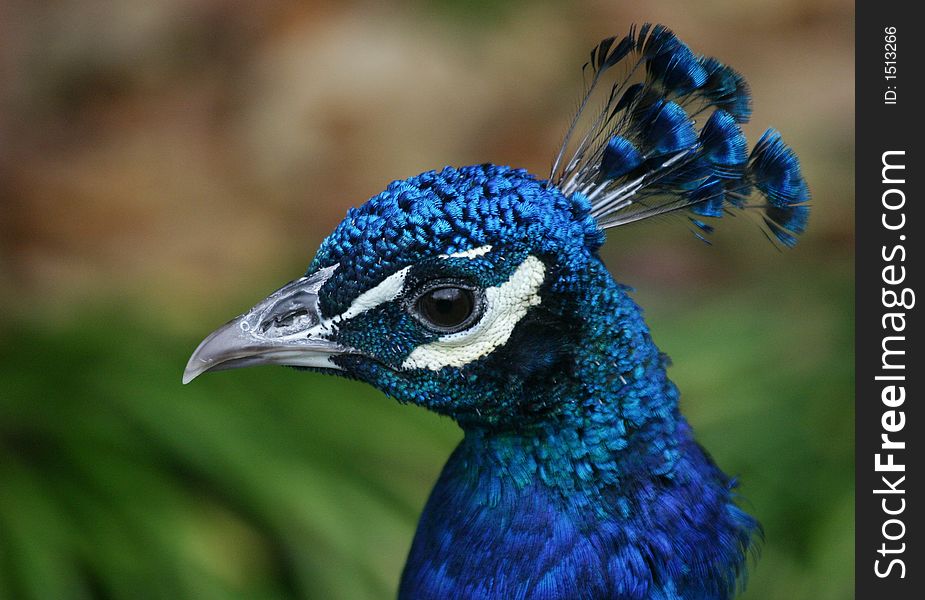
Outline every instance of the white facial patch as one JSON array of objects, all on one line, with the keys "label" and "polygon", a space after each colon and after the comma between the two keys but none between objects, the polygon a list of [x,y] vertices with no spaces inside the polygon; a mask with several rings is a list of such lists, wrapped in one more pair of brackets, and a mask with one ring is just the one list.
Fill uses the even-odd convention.
[{"label": "white facial patch", "polygon": [[467,250],[446,255],[440,255],[440,258],[444,259],[455,258],[465,258],[472,259],[486,254],[491,251],[492,247],[491,245],[485,245],[480,247]]},{"label": "white facial patch", "polygon": [[403,369],[423,369],[438,370],[444,367],[460,367],[487,355],[507,342],[516,325],[526,314],[530,307],[540,304],[541,300],[538,292],[545,275],[545,265],[537,258],[529,255],[504,284],[485,289],[485,311],[480,321],[468,330],[444,336],[433,342],[415,348],[402,364]]},{"label": "white facial patch", "polygon": [[359,295],[351,304],[345,312],[328,321],[337,321],[350,319],[380,305],[396,298],[402,292],[407,274],[411,267],[408,266],[394,273],[372,288]]}]

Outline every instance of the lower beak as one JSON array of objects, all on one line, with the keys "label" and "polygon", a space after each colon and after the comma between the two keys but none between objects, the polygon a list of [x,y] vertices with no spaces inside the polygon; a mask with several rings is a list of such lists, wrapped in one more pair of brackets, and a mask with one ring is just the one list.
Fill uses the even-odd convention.
[{"label": "lower beak", "polygon": [[349,349],[330,339],[332,332],[327,323],[322,319],[318,305],[318,291],[337,269],[335,265],[287,284],[253,307],[246,313],[232,320],[212,333],[201,342],[188,361],[182,380],[185,385],[204,372],[267,364],[335,369],[341,368],[331,361],[331,357],[349,353]]}]

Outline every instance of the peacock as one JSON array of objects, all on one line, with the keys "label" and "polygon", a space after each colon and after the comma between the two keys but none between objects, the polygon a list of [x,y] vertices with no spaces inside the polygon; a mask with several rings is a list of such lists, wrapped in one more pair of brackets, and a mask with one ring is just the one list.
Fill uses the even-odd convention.
[{"label": "peacock", "polygon": [[188,361],[184,384],[204,372],[267,364],[283,365],[365,381],[392,397],[452,418],[464,432],[426,503],[400,580],[400,599],[726,599],[740,591],[751,556],[762,535],[759,523],[738,505],[735,479],[724,474],[700,445],[679,409],[679,391],[666,374],[669,359],[657,349],[630,289],[614,280],[598,255],[607,230],[663,215],[680,214],[696,237],[708,243],[716,221],[726,215],[747,213],[777,247],[793,247],[807,225],[809,192],[796,155],[771,128],[750,149],[739,126],[751,117],[750,89],[742,75],[714,58],[697,55],[666,26],[645,24],[598,43],[583,68],[585,91],[546,180],[518,168],[486,164],[430,171],[391,184],[348,215],[322,243],[307,271],[204,339]]}]

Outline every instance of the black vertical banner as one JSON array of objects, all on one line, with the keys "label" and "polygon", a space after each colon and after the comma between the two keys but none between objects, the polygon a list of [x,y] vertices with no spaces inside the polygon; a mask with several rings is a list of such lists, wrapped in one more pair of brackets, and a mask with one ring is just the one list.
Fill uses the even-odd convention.
[{"label": "black vertical banner", "polygon": [[922,495],[912,491],[923,487],[921,463],[925,454],[925,415],[918,405],[922,402],[925,363],[921,352],[923,328],[917,303],[923,277],[919,237],[925,235],[921,179],[925,178],[922,147],[922,99],[917,92],[925,58],[925,29],[915,13],[922,9],[917,3],[896,0],[862,1],[856,5],[856,319],[856,562],[857,598],[891,600],[921,598],[925,590],[925,566],[923,562]]}]

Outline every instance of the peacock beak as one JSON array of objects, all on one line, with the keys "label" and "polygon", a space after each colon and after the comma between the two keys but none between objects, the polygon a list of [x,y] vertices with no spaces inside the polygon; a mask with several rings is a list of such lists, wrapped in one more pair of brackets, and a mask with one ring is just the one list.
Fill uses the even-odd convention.
[{"label": "peacock beak", "polygon": [[204,372],[267,364],[334,369],[340,369],[330,358],[351,351],[331,339],[332,329],[322,317],[318,305],[318,292],[339,265],[334,265],[289,283],[273,293],[242,315],[232,320],[212,333],[201,342],[188,361],[182,380],[185,385]]}]

